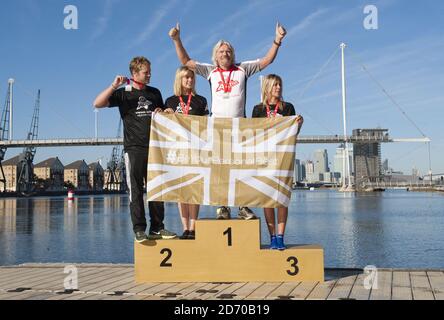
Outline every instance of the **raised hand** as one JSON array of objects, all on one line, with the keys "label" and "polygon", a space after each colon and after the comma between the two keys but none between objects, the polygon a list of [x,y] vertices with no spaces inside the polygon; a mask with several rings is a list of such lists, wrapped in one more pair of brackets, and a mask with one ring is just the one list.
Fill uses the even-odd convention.
[{"label": "raised hand", "polygon": [[116,89],[127,82],[127,77],[119,75],[117,75],[114,80],[112,84],[112,86],[115,90]]},{"label": "raised hand", "polygon": [[280,43],[287,33],[287,32],[283,26],[278,22],[277,21],[276,28],[276,36],[275,40],[279,43]]},{"label": "raised hand", "polygon": [[171,28],[169,32],[169,36],[174,40],[178,40],[180,37],[180,27],[178,22],[175,27]]}]

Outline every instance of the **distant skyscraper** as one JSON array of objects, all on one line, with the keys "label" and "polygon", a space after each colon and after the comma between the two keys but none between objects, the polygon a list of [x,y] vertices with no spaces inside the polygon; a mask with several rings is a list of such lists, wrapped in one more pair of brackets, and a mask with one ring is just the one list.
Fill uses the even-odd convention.
[{"label": "distant skyscraper", "polygon": [[332,182],[332,177],[328,164],[328,155],[327,150],[323,149],[319,150],[316,150],[314,154],[314,170],[313,179],[312,177],[313,182],[328,182],[328,183]]},{"label": "distant skyscraper", "polygon": [[312,161],[308,160],[305,164],[306,174],[306,181],[310,183],[312,182],[316,182],[317,180],[315,176],[314,169],[314,164]]},{"label": "distant skyscraper", "polygon": [[314,163],[312,161],[308,160],[305,165],[306,169],[306,174],[309,174],[314,173]]},{"label": "distant skyscraper", "polygon": [[299,159],[295,159],[294,169],[294,173],[293,180],[294,183],[299,182],[303,180],[302,176],[302,172],[301,161]]},{"label": "distant skyscraper", "polygon": [[304,161],[301,165],[301,180],[302,178],[301,182],[302,181],[306,180],[306,166]]},{"label": "distant skyscraper", "polygon": [[[334,158],[334,172],[339,174],[339,179],[343,177],[344,155],[345,154],[344,149],[344,144],[341,144],[337,149],[336,147],[336,152]],[[349,157],[350,171],[353,172],[353,152],[351,148],[349,146]],[[335,175],[336,178],[338,175]]]},{"label": "distant skyscraper", "polygon": [[328,155],[327,150],[323,149],[324,150],[316,150],[314,154],[314,172],[318,174],[319,173],[329,172],[328,163]]}]

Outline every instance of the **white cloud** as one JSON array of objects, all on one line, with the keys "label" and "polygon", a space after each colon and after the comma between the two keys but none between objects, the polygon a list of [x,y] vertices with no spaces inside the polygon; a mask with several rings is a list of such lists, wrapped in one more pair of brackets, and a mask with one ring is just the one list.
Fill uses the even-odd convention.
[{"label": "white cloud", "polygon": [[245,19],[245,17],[249,17],[253,14],[257,14],[260,10],[265,11],[270,7],[275,7],[280,4],[275,1],[261,0],[259,1],[253,1],[242,7],[238,8],[234,8],[234,12],[218,23],[214,28],[210,29],[208,33],[210,36],[205,38],[207,39],[196,48],[192,52],[193,55],[197,55],[203,52],[211,49],[216,42],[222,38],[226,33],[227,25],[236,25],[236,33],[241,34],[242,29],[249,25],[258,22],[253,19]]},{"label": "white cloud", "polygon": [[[295,25],[290,27],[283,25],[287,30],[287,34],[283,41],[287,42],[291,38],[298,34],[302,33],[304,30],[308,29],[316,22],[318,22],[319,18],[329,11],[328,9],[322,8],[311,13]],[[264,55],[270,47],[274,38],[270,38],[261,42],[254,47],[251,51],[255,53],[255,54]]]},{"label": "white cloud", "polygon": [[170,0],[163,5],[155,11],[152,14],[149,22],[138,35],[135,36],[135,40],[130,46],[130,48],[145,43],[156,29],[158,28],[165,17],[172,9],[178,2],[178,0]]},{"label": "white cloud", "polygon": [[287,39],[292,37],[298,34],[303,32],[307,29],[313,25],[313,23],[326,14],[326,13],[330,10],[325,8],[321,8],[310,14],[301,21],[287,30]]},{"label": "white cloud", "polygon": [[114,5],[118,3],[121,0],[106,0],[105,2],[102,16],[98,18],[96,27],[95,27],[94,31],[91,36],[91,41],[93,41],[100,37],[106,30],[107,28],[112,15]]}]

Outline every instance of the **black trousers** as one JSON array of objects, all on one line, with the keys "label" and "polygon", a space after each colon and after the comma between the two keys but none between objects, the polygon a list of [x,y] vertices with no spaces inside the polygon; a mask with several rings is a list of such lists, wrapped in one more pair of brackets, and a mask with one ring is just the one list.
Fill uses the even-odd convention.
[{"label": "black trousers", "polygon": [[[143,149],[129,150],[125,150],[125,161],[127,176],[127,184],[129,189],[130,209],[131,218],[134,232],[146,230],[147,226],[143,196],[144,194],[144,187],[146,184],[147,173],[148,155],[147,149]],[[148,202],[150,221],[150,231],[158,231],[164,228],[163,220],[164,220],[164,202]]]}]

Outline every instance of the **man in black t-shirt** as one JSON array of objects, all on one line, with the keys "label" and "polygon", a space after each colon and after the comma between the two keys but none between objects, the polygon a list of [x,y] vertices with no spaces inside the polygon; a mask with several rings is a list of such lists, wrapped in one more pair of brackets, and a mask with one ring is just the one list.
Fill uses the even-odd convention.
[{"label": "man in black t-shirt", "polygon": [[[147,225],[144,206],[143,195],[144,180],[147,176],[148,153],[151,115],[164,109],[163,101],[160,91],[153,87],[147,86],[151,76],[151,69],[150,62],[144,57],[135,57],[130,64],[131,79],[118,75],[111,85],[98,95],[93,106],[97,108],[110,107],[118,107],[124,126],[124,141],[125,161],[127,176],[127,183],[129,188],[130,210],[136,242],[145,242],[148,238],[145,232]],[[154,239],[174,239],[177,235],[165,229],[163,224],[164,214],[164,202],[149,202],[150,225],[149,238]],[[125,88],[118,88],[127,82]]]}]

